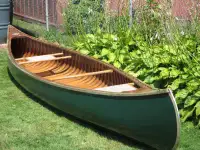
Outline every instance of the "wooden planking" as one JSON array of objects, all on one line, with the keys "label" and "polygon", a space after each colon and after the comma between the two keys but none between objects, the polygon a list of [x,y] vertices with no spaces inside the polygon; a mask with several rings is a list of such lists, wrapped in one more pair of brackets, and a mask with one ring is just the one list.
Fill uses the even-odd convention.
[{"label": "wooden planking", "polygon": [[19,63],[20,65],[25,64],[27,64],[39,62],[51,61],[56,60],[61,60],[71,58],[71,56],[66,56],[62,57],[59,57],[55,58],[57,57],[51,59],[45,60],[32,61],[20,62]]},{"label": "wooden planking", "polygon": [[58,80],[67,79],[79,77],[90,76],[102,74],[108,73],[112,73],[114,71],[110,69],[110,70],[99,71],[87,73],[80,74],[76,75],[64,76],[56,77],[52,79],[49,79],[53,81]]},{"label": "wooden planking", "polygon": [[[51,54],[41,55],[37,55],[40,56],[56,56],[63,55],[63,53],[53,53],[55,54]],[[32,58],[30,57],[25,57],[21,58],[15,59],[16,61],[25,60],[29,58]],[[31,56],[34,57],[36,56]]]}]

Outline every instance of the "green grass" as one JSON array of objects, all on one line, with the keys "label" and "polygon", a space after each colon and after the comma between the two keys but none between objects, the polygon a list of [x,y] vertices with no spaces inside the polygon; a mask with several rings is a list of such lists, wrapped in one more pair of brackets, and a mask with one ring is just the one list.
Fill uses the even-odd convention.
[{"label": "green grass", "polygon": [[75,36],[72,37],[72,36],[67,35],[64,29],[59,30],[54,27],[51,26],[48,33],[45,27],[46,26],[39,23],[35,23],[27,22],[20,20],[15,17],[14,17],[13,21],[13,25],[15,26],[24,32],[30,35],[41,39],[42,40],[46,40],[51,42],[54,43],[58,44],[58,42],[60,46],[67,47],[71,47],[74,39],[78,38]]},{"label": "green grass", "polygon": [[[6,51],[0,50],[0,150],[36,150],[65,150],[63,149],[70,150],[80,149],[93,150],[105,150],[109,149],[114,150],[124,150],[149,149],[143,145],[135,142],[129,139],[95,126],[81,121],[73,117],[63,113],[51,107],[25,91],[18,85],[10,75],[7,66],[7,56]],[[178,150],[196,150],[200,149],[200,130],[196,128],[190,123],[186,123],[182,125],[181,132],[181,140]]]},{"label": "green grass", "polygon": [[34,23],[33,25],[33,23],[29,23],[18,19],[14,17],[13,20],[13,25],[14,25],[21,28],[26,29],[26,30],[31,32],[37,36],[40,34],[40,35],[44,35],[46,31],[45,25],[42,25],[38,23]]}]

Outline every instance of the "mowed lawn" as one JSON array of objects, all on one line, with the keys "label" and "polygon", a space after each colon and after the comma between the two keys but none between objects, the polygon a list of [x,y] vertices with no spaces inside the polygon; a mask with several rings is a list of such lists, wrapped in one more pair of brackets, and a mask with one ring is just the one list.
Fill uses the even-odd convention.
[{"label": "mowed lawn", "polygon": [[[150,149],[144,145],[135,142],[118,134],[113,133],[98,127],[79,120],[74,117],[70,116],[59,111],[49,106],[25,91],[16,83],[9,73],[7,66],[7,54],[5,50],[0,50],[0,150],[75,150],[79,149],[88,150],[125,150],[146,149]],[[178,150],[196,150],[200,149],[200,130],[193,127],[191,123],[187,123],[182,125],[181,132],[181,140]]]}]

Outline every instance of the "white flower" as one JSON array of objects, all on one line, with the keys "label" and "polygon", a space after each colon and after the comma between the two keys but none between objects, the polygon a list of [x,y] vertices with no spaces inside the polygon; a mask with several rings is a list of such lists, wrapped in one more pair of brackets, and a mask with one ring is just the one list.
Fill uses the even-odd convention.
[{"label": "white flower", "polygon": [[181,31],[181,35],[184,35],[185,34],[184,31]]},{"label": "white flower", "polygon": [[92,13],[94,11],[90,8],[88,8],[88,14]]}]

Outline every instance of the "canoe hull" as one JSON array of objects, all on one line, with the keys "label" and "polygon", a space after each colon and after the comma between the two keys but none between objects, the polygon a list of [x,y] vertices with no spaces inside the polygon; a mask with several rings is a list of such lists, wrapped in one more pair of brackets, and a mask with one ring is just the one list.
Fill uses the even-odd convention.
[{"label": "canoe hull", "polygon": [[178,143],[179,139],[179,122],[178,111],[171,92],[167,90],[163,92],[153,94],[149,94],[128,96],[99,95],[91,92],[91,93],[80,91],[76,91],[72,89],[57,85],[51,82],[48,82],[39,78],[37,78],[16,64],[11,56],[9,56],[8,66],[11,73],[14,78],[21,86],[34,95],[54,107],[79,118],[119,133],[136,140],[144,143],[158,149],[175,149]]}]

